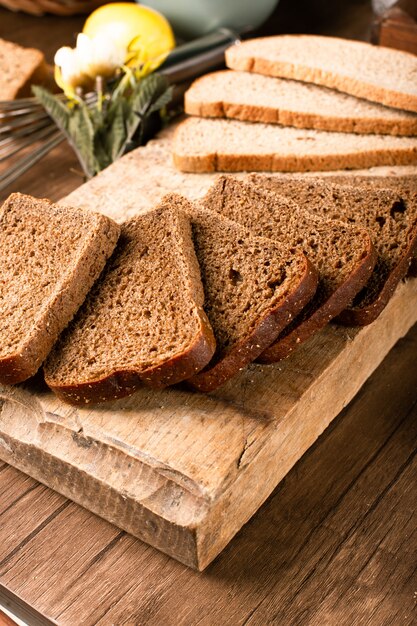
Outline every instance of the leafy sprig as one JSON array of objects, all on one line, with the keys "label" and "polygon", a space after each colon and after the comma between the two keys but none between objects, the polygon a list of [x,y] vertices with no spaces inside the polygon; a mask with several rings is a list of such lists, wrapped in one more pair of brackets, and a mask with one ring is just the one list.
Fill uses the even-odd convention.
[{"label": "leafy sprig", "polygon": [[165,108],[172,98],[172,90],[165,77],[157,73],[148,74],[144,77],[140,77],[128,67],[124,67],[122,75],[110,84],[104,86],[100,78],[96,82],[96,91],[86,98],[78,97],[64,101],[58,96],[39,86],[32,87],[34,95],[50,116],[65,135],[76,154],[87,178],[91,178],[121,156],[134,137],[138,144],[142,142],[144,123],[151,114]]}]

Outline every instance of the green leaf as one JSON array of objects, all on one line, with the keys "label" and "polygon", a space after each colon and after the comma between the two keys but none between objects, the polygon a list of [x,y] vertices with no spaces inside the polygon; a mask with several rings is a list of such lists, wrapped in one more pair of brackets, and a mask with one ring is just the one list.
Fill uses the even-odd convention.
[{"label": "green leaf", "polygon": [[33,92],[60,129],[65,133],[79,160],[87,176],[92,177],[122,155],[138,129],[149,115],[164,108],[172,98],[172,90],[165,77],[155,73],[140,79],[136,78],[134,72],[126,70],[125,74],[112,89],[110,93],[97,103],[87,105],[83,100],[66,103],[41,87],[34,87]]},{"label": "green leaf", "polygon": [[37,100],[44,108],[59,128],[64,131],[67,131],[71,112],[63,102],[59,98],[40,86],[32,86],[32,92]]},{"label": "green leaf", "polygon": [[72,143],[82,161],[85,172],[90,178],[100,171],[100,167],[95,156],[94,149],[94,138],[95,132],[93,124],[90,118],[88,109],[84,102],[79,104],[74,110],[71,115],[69,120],[68,131]]},{"label": "green leaf", "polygon": [[144,120],[148,116],[153,112],[159,110],[168,104],[172,96],[172,90],[169,86],[167,79],[159,74],[152,74],[142,79],[137,83],[129,100],[130,110],[126,120],[127,132],[127,139],[126,144],[130,141],[140,125]]},{"label": "green leaf", "polygon": [[167,79],[163,76],[159,74],[150,74],[150,75],[139,81],[131,98],[132,111],[141,117],[143,117],[149,113],[149,108],[168,90],[169,86]]},{"label": "green leaf", "polygon": [[158,111],[166,107],[172,99],[173,89],[170,85],[157,99],[157,100],[152,103],[148,110],[149,115],[154,112]]},{"label": "green leaf", "polygon": [[114,161],[123,153],[127,139],[127,132],[125,120],[126,114],[123,100],[120,100],[115,103],[112,122],[110,129],[111,153],[111,160]]}]

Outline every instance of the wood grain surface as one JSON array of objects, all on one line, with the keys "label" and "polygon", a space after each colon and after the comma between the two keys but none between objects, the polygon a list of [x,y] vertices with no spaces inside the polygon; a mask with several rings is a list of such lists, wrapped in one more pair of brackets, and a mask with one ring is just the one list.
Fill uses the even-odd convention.
[{"label": "wood grain surface", "polygon": [[296,624],[300,626],[343,625],[411,626],[416,621],[415,586],[416,529],[413,516],[417,505],[415,485],[417,430],[416,366],[417,327],[397,344],[352,402],[281,483],[267,502],[202,576],[131,537],[13,469],[0,465],[0,501],[9,504],[0,514],[0,581],[59,624],[102,624],[191,625]]},{"label": "wood grain surface", "polygon": [[[95,624],[176,625],[249,624],[372,626],[411,625],[416,623],[416,532],[413,516],[417,505],[415,488],[417,349],[417,327],[396,345],[369,381],[282,482],[261,509],[202,575],[185,567],[126,534],[0,461],[0,601],[11,607],[31,624]],[[57,199],[75,189],[81,179],[76,162],[69,149],[62,146],[4,194],[15,189]],[[78,30],[75,21],[49,17],[48,22],[0,11],[0,34],[25,44],[55,49],[63,34]],[[340,10],[343,35],[350,25]]]},{"label": "wood grain surface", "polygon": [[[204,395],[175,388],[157,392],[144,388],[129,398],[95,407],[74,408],[58,400],[50,391],[35,383],[14,387],[0,386],[0,458],[141,539],[191,567],[202,570],[210,563],[258,508],[288,471],[350,400],[399,338],[417,321],[417,281],[411,279],[399,287],[388,307],[375,323],[359,330],[331,325],[315,336],[286,360],[274,366],[251,365],[215,393]],[[179,190],[190,198],[200,198],[217,176],[179,173],[172,164],[172,140],[176,125],[171,125],[160,137],[127,155],[63,199],[63,203],[100,211],[119,221],[150,209],[164,193]]]}]

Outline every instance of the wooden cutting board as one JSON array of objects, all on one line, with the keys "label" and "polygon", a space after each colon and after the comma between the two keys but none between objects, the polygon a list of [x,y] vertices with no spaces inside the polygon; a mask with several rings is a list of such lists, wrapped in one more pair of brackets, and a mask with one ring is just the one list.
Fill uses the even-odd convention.
[{"label": "wooden cutting board", "polygon": [[[330,325],[304,345],[286,361],[272,366],[252,365],[218,391],[206,396],[176,388],[156,392],[144,388],[128,399],[94,407],[76,408],[59,401],[44,385],[40,377],[17,387],[0,386],[0,458],[113,523],[191,567],[204,569],[259,507],[294,464],[352,398],[395,343],[417,320],[417,279],[410,279],[400,285],[389,305],[375,323],[359,330]],[[200,197],[213,181],[214,175],[195,175],[178,173],[170,164],[171,130],[147,146],[131,153],[67,197],[64,202],[99,210],[119,220],[148,209],[166,191],[178,191],[192,198]]]}]

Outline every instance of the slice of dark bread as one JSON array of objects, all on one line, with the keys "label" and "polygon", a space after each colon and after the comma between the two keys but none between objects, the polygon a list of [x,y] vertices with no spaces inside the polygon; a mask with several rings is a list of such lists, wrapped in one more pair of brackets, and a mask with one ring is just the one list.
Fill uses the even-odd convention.
[{"label": "slice of dark bread", "polygon": [[214,212],[196,207],[191,214],[194,244],[201,271],[205,294],[205,309],[213,328],[217,344],[217,349],[213,359],[205,369],[188,381],[193,388],[206,392],[212,391],[224,383],[255,359],[273,342],[281,331],[302,309],[315,293],[317,285],[317,272],[300,250],[291,250],[280,242],[275,242],[266,238],[254,237],[242,226]]},{"label": "slice of dark bread", "polygon": [[[399,194],[406,205],[408,211],[412,211],[416,210],[417,202],[417,173],[414,175],[390,175],[386,176],[376,175],[353,175],[350,173],[347,175],[326,175],[325,180],[331,183],[352,186],[356,187],[361,186],[373,190],[380,188],[390,189]],[[417,277],[417,258],[416,254],[412,258],[408,272],[408,276]]]},{"label": "slice of dark bread", "polygon": [[375,252],[368,233],[362,228],[316,217],[309,212],[299,208],[294,202],[262,188],[223,175],[208,192],[203,201],[203,205],[241,223],[255,235],[263,235],[290,247],[294,251],[298,249],[303,251],[319,271],[319,282],[317,291],[314,297],[300,314],[279,336],[276,342],[263,352],[259,360],[265,363],[271,363],[286,357],[298,346],[343,311],[370,277],[375,263]]},{"label": "slice of dark bread", "polygon": [[351,186],[358,186],[365,187],[369,189],[382,188],[391,189],[402,195],[404,194],[411,199],[412,197],[416,198],[417,192],[417,173],[414,175],[383,175],[353,174],[350,172],[346,174],[326,174],[324,177],[315,175],[310,176],[314,180],[323,179],[330,183],[335,184]]},{"label": "slice of dark bread", "polygon": [[1,322],[0,337],[0,382],[8,384],[18,383],[34,375],[48,354],[59,335],[76,313],[116,245],[120,229],[112,220],[100,214],[70,207],[56,206],[48,201],[21,194],[12,194],[5,202],[0,211],[0,316]]},{"label": "slice of dark bread", "polygon": [[215,342],[212,330],[203,309],[204,295],[197,261],[193,247],[189,220],[184,211],[190,203],[178,195],[165,196],[154,210],[124,223],[118,245],[104,272],[90,293],[85,303],[52,352],[45,365],[45,380],[55,393],[65,400],[75,404],[108,401],[131,394],[143,383],[155,388],[162,388],[189,378],[209,362],[215,350]]},{"label": "slice of dark bread", "polygon": [[311,179],[300,177],[283,177],[258,179],[263,181],[264,186],[297,201],[300,205],[317,215],[350,223],[365,227],[370,233],[378,255],[376,267],[366,286],[357,295],[350,306],[338,316],[338,322],[349,325],[366,325],[375,320],[385,307],[392,295],[399,281],[406,275],[412,259],[417,248],[417,203],[405,203],[401,196],[388,189],[367,187],[334,185],[323,179]]}]

